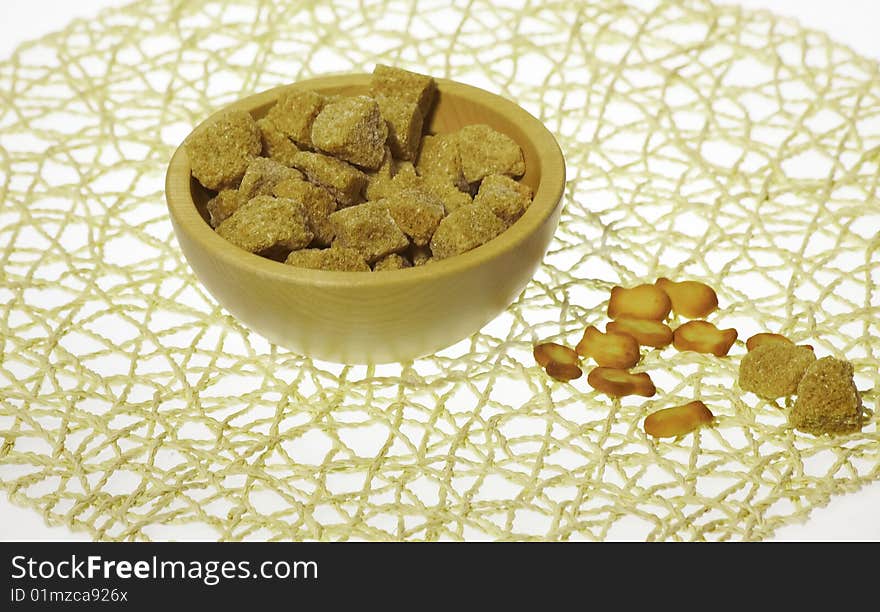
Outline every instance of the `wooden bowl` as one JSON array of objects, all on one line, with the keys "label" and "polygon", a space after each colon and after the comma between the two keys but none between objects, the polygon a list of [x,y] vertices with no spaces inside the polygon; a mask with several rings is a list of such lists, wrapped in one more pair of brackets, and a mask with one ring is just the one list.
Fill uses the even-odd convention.
[{"label": "wooden bowl", "polygon": [[[433,133],[445,133],[469,124],[485,123],[513,138],[522,147],[527,171],[522,180],[535,192],[532,205],[516,223],[492,241],[469,252],[420,267],[378,273],[325,271],[297,268],[245,252],[229,244],[209,227],[205,205],[211,195],[193,178],[185,149],[179,146],[171,161],[166,176],[166,200],[178,241],[195,274],[221,305],[240,321],[272,342],[314,358],[347,363],[378,363],[409,360],[442,349],[471,334],[503,311],[528,283],[542,259],[558,224],[565,177],[564,159],[555,139],[542,123],[513,102],[480,89],[449,80],[437,79],[439,96],[427,128]],[[326,94],[359,94],[368,92],[370,74],[356,74],[312,79],[273,89],[241,100],[227,107],[249,111],[257,120],[264,115],[283,91],[306,89]]]}]

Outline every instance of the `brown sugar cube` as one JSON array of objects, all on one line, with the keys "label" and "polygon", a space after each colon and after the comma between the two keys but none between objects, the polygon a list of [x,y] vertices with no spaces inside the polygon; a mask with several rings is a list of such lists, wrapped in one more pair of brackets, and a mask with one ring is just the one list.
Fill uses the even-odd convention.
[{"label": "brown sugar cube", "polygon": [[325,104],[325,97],[313,91],[291,91],[280,96],[277,102],[268,112],[266,116],[279,132],[291,139],[298,145],[305,147],[312,147],[311,134],[312,124]]},{"label": "brown sugar cube", "polygon": [[335,236],[332,245],[336,247],[354,248],[371,264],[389,254],[402,251],[410,244],[404,232],[398,227],[387,208],[370,203],[342,209],[329,216]]},{"label": "brown sugar cube", "polygon": [[427,178],[418,182],[417,186],[433,195],[441,201],[446,209],[447,213],[451,213],[461,207],[473,204],[473,199],[469,193],[461,191],[454,186],[444,181],[437,181]]},{"label": "brown sugar cube", "polygon": [[745,391],[750,391],[762,398],[771,400],[792,395],[796,392],[798,384],[809,367],[816,359],[812,351],[806,348],[784,343],[770,343],[756,348],[745,355],[740,362],[739,375],[739,386]]},{"label": "brown sugar cube", "polygon": [[231,216],[220,224],[216,231],[221,236],[233,244],[249,252],[257,253],[278,247],[295,250],[307,246],[313,237],[299,203],[294,200],[267,196],[257,196],[244,204]]},{"label": "brown sugar cube", "polygon": [[229,111],[192,135],[186,142],[186,151],[190,162],[192,174],[205,188],[217,191],[237,188],[251,160],[259,154],[262,148],[260,131],[250,114],[244,111]]},{"label": "brown sugar cube", "polygon": [[402,190],[398,193],[375,203],[388,209],[398,226],[412,241],[416,246],[424,246],[428,245],[435,231],[445,214],[445,210],[441,201],[425,191],[415,188]]},{"label": "brown sugar cube", "polygon": [[293,156],[300,150],[293,141],[280,131],[268,117],[264,117],[256,122],[260,130],[262,145],[262,156],[267,157],[289,167],[293,165]]},{"label": "brown sugar cube", "polygon": [[473,199],[469,193],[461,191],[444,178],[431,175],[424,177],[418,175],[415,168],[411,162],[391,160],[388,164],[384,163],[375,174],[370,177],[366,190],[367,200],[374,201],[390,197],[404,190],[415,188],[425,191],[441,201],[448,213],[462,206],[471,204]]},{"label": "brown sugar cube", "polygon": [[816,435],[826,433],[833,434],[859,431],[863,423],[862,405],[860,396],[853,380],[853,368],[851,363],[830,357],[825,357],[812,363],[797,386],[797,398],[789,415],[789,424],[799,430]]},{"label": "brown sugar cube", "polygon": [[423,124],[423,116],[416,102],[380,95],[376,98],[382,118],[388,123],[388,141],[394,157],[403,160],[414,161],[419,149]]},{"label": "brown sugar cube", "polygon": [[429,263],[433,258],[432,253],[429,247],[421,247],[413,245],[407,251],[407,255],[413,263],[413,266],[417,267]]},{"label": "brown sugar cube", "polygon": [[468,190],[469,184],[465,179],[462,169],[456,134],[442,134],[423,137],[416,167],[419,175],[433,181],[450,183],[458,189],[464,191]]},{"label": "brown sugar cube", "polygon": [[474,203],[485,205],[498,217],[508,225],[512,225],[525,211],[531,203],[532,195],[530,188],[504,175],[493,174],[483,178],[478,192],[474,199]]},{"label": "brown sugar cube", "polygon": [[346,248],[329,248],[327,249],[305,249],[291,252],[286,259],[285,263],[296,267],[335,271],[370,271],[370,267],[357,250]]},{"label": "brown sugar cube", "polygon": [[276,184],[289,179],[303,179],[303,175],[298,170],[286,166],[269,158],[257,157],[251,161],[242,179],[238,190],[245,202],[259,195],[271,195]]},{"label": "brown sugar cube", "polygon": [[207,202],[206,206],[210,219],[210,224],[213,228],[217,228],[223,221],[229,217],[245,202],[238,190],[231,189],[221,191],[213,198]]},{"label": "brown sugar cube", "polygon": [[380,166],[384,156],[384,147],[388,134],[388,126],[380,113],[377,101],[365,96],[350,96],[326,104],[315,118],[311,128],[311,137],[313,145],[320,150],[362,167],[375,170]]},{"label": "brown sugar cube", "polygon": [[491,240],[505,230],[505,224],[485,206],[472,205],[459,207],[442,220],[434,233],[430,243],[431,250],[434,258],[443,259],[465,252],[481,245]]},{"label": "brown sugar cube", "polygon": [[398,163],[393,158],[390,148],[386,145],[384,149],[383,159],[380,165],[375,171],[367,172],[367,184],[365,190],[366,199],[369,201],[377,200],[386,197],[392,193],[392,182],[397,170]]},{"label": "brown sugar cube", "polygon": [[393,270],[404,269],[412,267],[412,263],[404,257],[398,254],[390,254],[379,260],[374,264],[373,269],[374,272]]},{"label": "brown sugar cube", "polygon": [[333,230],[328,218],[336,209],[336,202],[331,194],[325,189],[301,179],[290,179],[276,184],[273,190],[273,195],[280,198],[287,198],[292,199],[300,203],[307,220],[310,229],[314,235],[314,244],[321,246],[329,246],[333,238]]},{"label": "brown sugar cube", "polygon": [[323,154],[303,151],[294,156],[294,166],[305,174],[309,181],[325,189],[331,193],[340,207],[353,206],[363,201],[363,192],[366,186],[367,178],[365,174],[356,168],[345,162]]},{"label": "brown sugar cube", "polygon": [[380,166],[374,171],[367,173],[370,178],[379,177],[390,180],[392,179],[396,173],[400,163],[393,157],[390,147],[386,144],[383,150],[383,157]]},{"label": "brown sugar cube", "polygon": [[465,179],[469,183],[474,183],[491,174],[502,174],[515,177],[521,176],[525,171],[524,157],[519,145],[509,137],[484,124],[476,124],[463,127],[455,134],[461,159],[462,169]]},{"label": "brown sugar cube", "polygon": [[424,182],[417,174],[411,162],[391,160],[389,164],[383,164],[374,176],[370,177],[366,190],[366,197],[368,201],[380,200],[391,196],[405,189],[421,187]]},{"label": "brown sugar cube", "polygon": [[423,118],[428,115],[437,93],[436,83],[432,77],[394,67],[378,64],[374,68],[371,80],[371,96],[376,97],[381,96],[402,101],[415,102]]}]

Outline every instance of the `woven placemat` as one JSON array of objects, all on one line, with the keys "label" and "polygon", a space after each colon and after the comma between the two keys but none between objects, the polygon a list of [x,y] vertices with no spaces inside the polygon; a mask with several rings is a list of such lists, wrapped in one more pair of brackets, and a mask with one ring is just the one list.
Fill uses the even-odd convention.
[{"label": "woven placemat", "polygon": [[[700,279],[717,289],[722,307],[712,321],[739,329],[740,337],[771,330],[853,362],[866,407],[876,409],[880,359],[880,206],[877,199],[880,111],[878,66],[824,36],[773,16],[703,2],[468,2],[452,8],[444,1],[268,2],[156,0],[136,2],[22,46],[0,66],[0,260],[0,485],[15,503],[38,509],[49,524],[63,524],[101,539],[152,539],[206,534],[221,539],[604,539],[759,539],[880,475],[879,419],[872,412],[862,432],[833,438],[805,435],[786,426],[786,402],[762,402],[734,385],[743,342],[725,359],[667,350],[648,352],[641,365],[660,389],[655,398],[615,401],[593,392],[582,379],[568,385],[548,381],[531,357],[532,342],[549,338],[574,344],[587,324],[602,324],[608,289],[663,277]],[[269,344],[221,310],[194,277],[174,240],[163,196],[164,170],[173,151],[192,126],[220,106],[247,94],[326,72],[370,71],[377,61],[470,83],[516,100],[543,121],[559,140],[569,165],[564,214],[545,264],[515,304],[473,337],[426,359],[378,367],[354,367],[318,362]],[[649,411],[701,398],[717,416],[715,426],[675,440],[654,441],[640,426]]]}]

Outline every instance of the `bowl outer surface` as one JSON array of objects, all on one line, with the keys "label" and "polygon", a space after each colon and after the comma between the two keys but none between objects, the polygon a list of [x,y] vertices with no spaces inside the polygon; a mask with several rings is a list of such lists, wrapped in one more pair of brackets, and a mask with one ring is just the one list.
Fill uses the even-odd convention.
[{"label": "bowl outer surface", "polygon": [[[522,180],[535,191],[534,203],[520,220],[493,241],[459,256],[417,268],[379,273],[322,271],[295,268],[245,252],[230,245],[208,226],[204,206],[211,195],[190,177],[190,165],[183,145],[173,155],[166,179],[166,197],[177,240],[196,275],[218,302],[240,321],[273,342],[314,358],[347,363],[378,363],[407,360],[437,351],[477,331],[509,305],[528,283],[544,255],[558,224],[565,173],[564,160],[555,139],[538,120],[510,101],[477,88],[437,78],[440,95],[429,122],[429,131],[441,133],[472,123],[486,123],[512,137],[523,149],[527,171]],[[247,110],[256,118],[261,117],[283,91],[295,88],[346,94],[366,93],[370,75],[346,75],[313,79],[263,92],[226,107]],[[212,115],[195,130],[210,123]]]}]

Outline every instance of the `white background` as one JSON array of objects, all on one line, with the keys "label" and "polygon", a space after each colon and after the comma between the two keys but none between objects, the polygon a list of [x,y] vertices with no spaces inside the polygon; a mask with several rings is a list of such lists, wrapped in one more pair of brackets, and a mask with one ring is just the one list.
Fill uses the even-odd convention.
[{"label": "white background", "polygon": [[[805,26],[826,31],[837,41],[848,45],[861,54],[880,60],[880,38],[877,34],[877,24],[880,19],[880,2],[873,0],[739,0],[738,4],[749,8],[764,9],[799,19]],[[824,508],[815,510],[807,522],[782,528],[776,534],[776,540],[880,540],[880,522],[877,518],[880,507],[880,483],[875,483],[854,494],[836,497]],[[8,58],[18,44],[64,27],[73,18],[93,15],[102,8],[127,4],[128,0],[0,0],[0,60]],[[0,540],[89,540],[85,534],[72,532],[66,528],[45,526],[42,517],[35,511],[14,506],[0,492]]]}]

